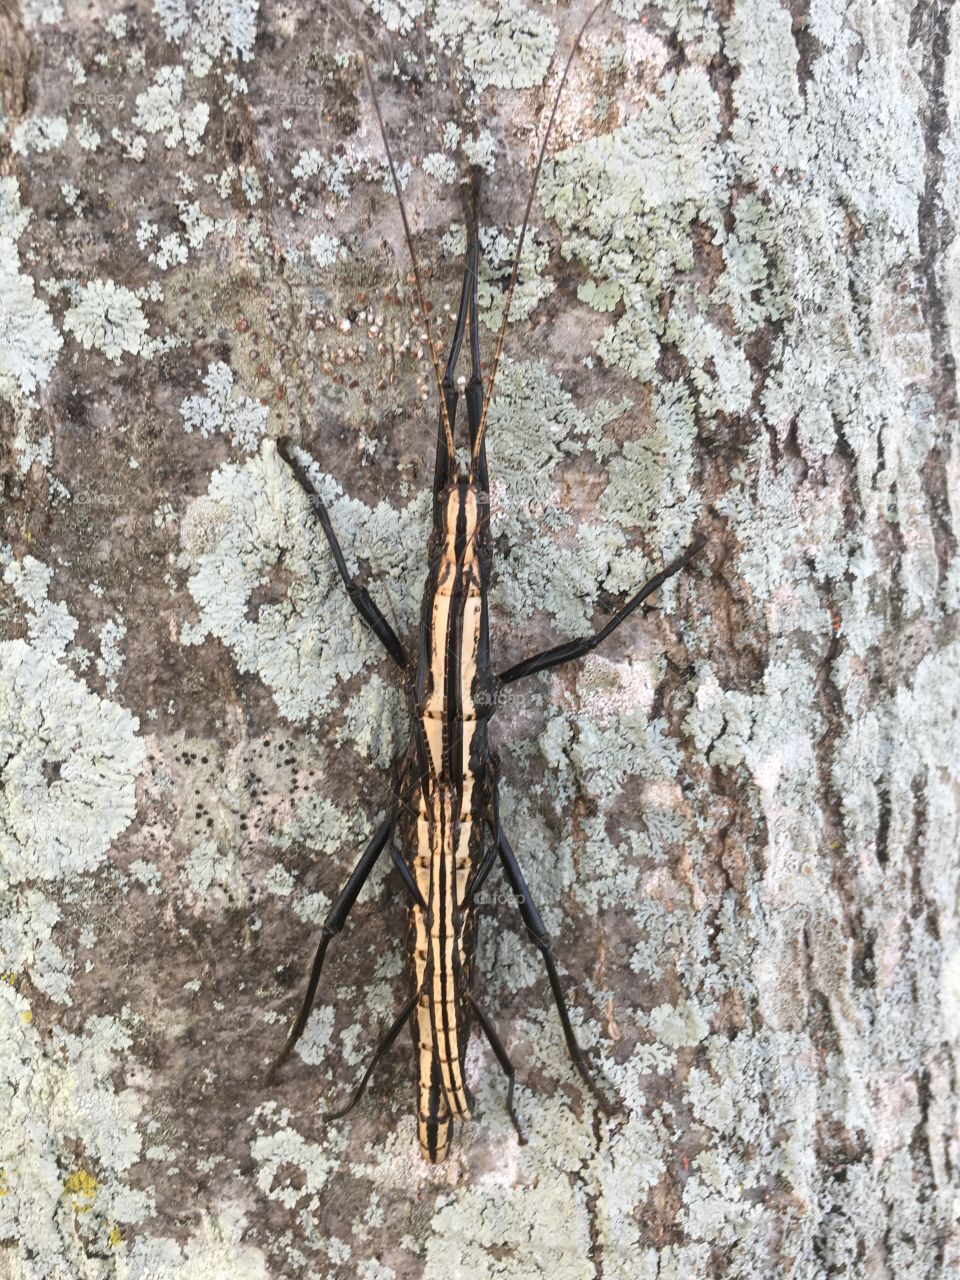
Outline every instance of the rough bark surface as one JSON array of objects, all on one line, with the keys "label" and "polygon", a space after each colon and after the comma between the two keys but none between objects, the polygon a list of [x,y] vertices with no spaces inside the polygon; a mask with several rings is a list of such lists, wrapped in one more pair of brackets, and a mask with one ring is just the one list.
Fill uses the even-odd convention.
[{"label": "rough bark surface", "polygon": [[553,937],[581,1037],[623,1106],[605,1120],[569,1065],[543,970],[509,898],[492,890],[479,945],[483,996],[517,1065],[524,1146],[508,1124],[497,1061],[475,1040],[467,1064],[480,1111],[438,1169],[418,1160],[408,1041],[380,1066],[366,1102],[335,1126],[317,1114],[348,1094],[405,991],[402,886],[383,866],[334,945],[305,1041],[274,1089],[259,1082],[297,1006],[321,922],[385,804],[406,715],[394,670],[352,613],[308,505],[274,447],[288,433],[308,451],[348,556],[407,639],[416,631],[436,423],[432,379],[397,212],[357,54],[365,47],[381,90],[440,342],[448,342],[462,264],[461,175],[481,165],[487,358],[531,171],[566,51],[588,8],[506,0],[372,0],[335,6],[204,0],[125,4],[24,0],[0,13],[0,411],[3,491],[0,536],[0,1257],[13,1280],[536,1277],[929,1278],[957,1274],[958,768],[960,757],[960,456],[957,427],[960,13],[947,3],[620,0],[596,19],[571,72],[541,184],[488,436],[499,553],[492,633],[500,666],[596,624],[700,529],[710,540],[698,562],[589,660],[518,687],[497,713],[506,824]]}]

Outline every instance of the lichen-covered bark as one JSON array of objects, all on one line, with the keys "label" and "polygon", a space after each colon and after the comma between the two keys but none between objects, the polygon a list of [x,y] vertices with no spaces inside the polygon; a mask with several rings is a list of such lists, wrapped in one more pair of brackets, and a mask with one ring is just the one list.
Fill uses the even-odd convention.
[{"label": "lichen-covered bark", "polygon": [[460,175],[481,165],[487,359],[531,170],[566,52],[588,6],[407,0],[283,6],[246,0],[125,5],[26,0],[0,14],[0,405],[3,481],[0,539],[0,1230],[4,1274],[20,1280],[252,1280],[321,1277],[931,1278],[957,1272],[957,1134],[960,473],[955,357],[960,325],[960,17],[948,3],[619,0],[596,19],[572,68],[545,166],[489,430],[498,566],[492,625],[499,666],[602,621],[634,587],[703,529],[709,542],[695,565],[585,662],[511,690],[496,718],[505,821],[554,940],[580,1035],[623,1107],[606,1120],[569,1065],[544,974],[509,898],[492,888],[481,931],[482,995],[517,1065],[524,1146],[508,1124],[497,1061],[477,1040],[467,1062],[480,1113],[438,1169],[418,1160],[407,1040],[378,1071],[366,1103],[334,1126],[318,1117],[353,1086],[405,991],[402,886],[382,868],[334,946],[308,1033],[275,1089],[259,1083],[296,1007],[320,924],[386,802],[406,714],[394,671],[351,611],[306,500],[274,448],[285,433],[307,449],[345,550],[406,639],[416,633],[435,428],[433,379],[397,214],[357,53],[365,48],[380,86],[440,342],[449,341],[464,243]]}]

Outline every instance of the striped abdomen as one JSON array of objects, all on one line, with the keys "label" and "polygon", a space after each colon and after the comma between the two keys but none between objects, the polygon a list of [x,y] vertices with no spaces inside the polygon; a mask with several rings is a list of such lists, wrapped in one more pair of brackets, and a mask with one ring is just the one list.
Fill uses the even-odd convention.
[{"label": "striped abdomen", "polygon": [[473,1104],[464,1079],[464,1062],[469,1031],[469,1006],[465,995],[471,975],[474,944],[472,914],[463,910],[471,861],[469,845],[473,824],[458,822],[456,790],[438,786],[422,798],[416,826],[418,853],[414,870],[417,884],[428,910],[413,907],[414,972],[418,990],[422,992],[416,1011],[415,1033],[418,1052],[418,1122],[423,1156],[435,1163],[446,1157],[453,1118],[470,1116]]},{"label": "striped abdomen", "polygon": [[486,716],[490,709],[475,706],[476,691],[488,683],[486,576],[482,562],[487,531],[486,500],[475,487],[462,482],[446,490],[435,542],[436,564],[428,580],[423,613],[423,640],[416,692],[417,765],[420,776],[415,827],[405,853],[414,855],[412,870],[426,910],[417,904],[412,910],[415,982],[421,994],[414,1023],[418,1058],[418,1121],[423,1157],[435,1163],[447,1157],[453,1118],[469,1116],[474,1106],[464,1079],[464,1063],[470,1024],[469,992],[476,943],[474,918],[466,893],[483,853],[483,807],[489,803],[486,767]]}]

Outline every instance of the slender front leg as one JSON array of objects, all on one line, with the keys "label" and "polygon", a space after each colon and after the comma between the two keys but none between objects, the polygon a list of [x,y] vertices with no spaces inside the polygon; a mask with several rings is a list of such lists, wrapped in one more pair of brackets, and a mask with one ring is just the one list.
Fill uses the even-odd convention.
[{"label": "slender front leg", "polygon": [[[469,302],[471,274],[475,274],[476,264],[468,255],[465,268],[457,317],[449,354],[441,385],[448,420],[452,431],[454,427],[458,402],[458,391],[455,381],[455,374],[466,326]],[[443,491],[452,481],[456,472],[455,461],[450,459],[447,446],[443,415],[441,412],[438,430],[438,438],[435,459],[434,494],[435,504]]]},{"label": "slender front leg", "polygon": [[277,439],[276,446],[279,454],[292,470],[296,478],[310,499],[312,508],[324,532],[339,573],[350,597],[361,618],[374,633],[388,653],[403,670],[407,668],[407,660],[401,643],[390,625],[367,591],[349,571],[325,505],[316,490],[306,470],[292,454],[288,437]]},{"label": "slender front leg", "polygon": [[[478,171],[474,168],[469,196],[465,197],[468,246],[468,260],[472,265],[469,314],[471,357],[471,376],[466,388],[466,400],[471,450],[471,454],[475,446],[483,411],[484,390],[482,376],[478,311],[479,256],[478,191],[479,180]],[[477,465],[477,480],[482,490],[489,491],[489,483],[485,447],[485,441],[481,441]]]},{"label": "slender front leg", "polygon": [[350,911],[390,836],[395,822],[396,812],[394,808],[377,829],[343,890],[326,917],[302,1006],[285,1044],[264,1077],[264,1084],[268,1085],[274,1082],[277,1072],[289,1056],[305,1029],[313,1004],[327,948],[331,939],[342,930]]},{"label": "slender front leg", "polygon": [[544,961],[570,1055],[578,1071],[606,1114],[612,1114],[616,1109],[604,1096],[596,1082],[576,1038],[569,1015],[555,962],[550,947],[550,939],[536,906],[532,900],[515,855],[501,827],[498,839],[498,848],[506,876],[516,897],[517,903],[525,924]]},{"label": "slender front leg", "polygon": [[689,562],[705,543],[705,535],[699,535],[690,547],[646,583],[622,608],[617,611],[607,624],[594,634],[580,639],[566,642],[519,663],[497,676],[497,682],[500,687],[519,679],[581,657],[593,650],[605,639],[647,598]]}]

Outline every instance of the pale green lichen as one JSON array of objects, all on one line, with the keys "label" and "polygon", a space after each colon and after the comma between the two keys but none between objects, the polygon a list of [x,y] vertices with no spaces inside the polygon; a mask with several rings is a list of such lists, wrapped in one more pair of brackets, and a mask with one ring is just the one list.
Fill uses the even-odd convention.
[{"label": "pale green lichen", "polygon": [[325,233],[321,233],[313,237],[310,246],[310,254],[316,264],[320,267],[329,267],[342,257],[344,252],[342,243],[338,237],[329,235]]},{"label": "pale green lichen", "polygon": [[302,800],[294,806],[290,819],[279,826],[273,837],[279,848],[285,849],[295,842],[302,841],[318,853],[329,854],[335,851],[352,828],[347,814],[327,797],[314,794]]},{"label": "pale green lichen", "polygon": [[73,333],[79,343],[87,350],[96,348],[116,364],[124,353],[138,354],[145,350],[148,325],[138,298],[132,291],[109,280],[94,279],[87,284],[79,287],[72,305],[65,314],[63,323],[66,330]]},{"label": "pale green lichen", "polygon": [[143,251],[156,240],[156,246],[150,250],[149,260],[164,272],[187,262],[191,251],[201,250],[208,238],[215,233],[228,236],[236,233],[236,222],[232,219],[215,219],[208,216],[197,202],[181,201],[177,203],[177,215],[183,230],[170,233],[160,239],[158,225],[145,219],[139,223],[136,234],[137,244]]},{"label": "pale green lichen", "polygon": [[458,179],[458,170],[454,161],[441,153],[433,152],[424,157],[421,163],[422,169],[437,182],[442,185],[452,185]]},{"label": "pale green lichen", "polygon": [[[651,565],[638,546],[631,546],[622,526],[641,523],[656,507],[661,519],[664,550],[672,554],[686,544],[696,510],[696,500],[684,483],[692,459],[693,418],[682,397],[664,398],[656,429],[628,446],[618,459],[615,445],[604,438],[605,428],[621,419],[630,404],[598,402],[590,415],[579,409],[557,378],[540,364],[504,362],[499,376],[497,397],[491,409],[489,444],[493,518],[512,549],[510,564],[498,577],[494,599],[512,616],[524,616],[533,600],[550,613],[565,636],[582,632],[600,590],[623,592],[637,589],[651,573]],[[577,457],[586,446],[603,457],[613,454],[609,484],[597,507],[605,522],[576,521],[559,500],[555,471],[565,459]]]},{"label": "pale green lichen", "polygon": [[703,1040],[709,1027],[695,1001],[681,1001],[678,1006],[660,1005],[651,1010],[647,1020],[650,1029],[660,1042],[672,1047],[681,1047],[694,1045]]},{"label": "pale green lichen", "polygon": [[19,186],[15,178],[1,177],[0,182],[0,396],[14,404],[22,397],[32,397],[34,392],[47,381],[63,341],[53,323],[48,307],[35,294],[33,279],[20,273],[20,259],[17,242],[30,221],[31,209],[21,208]]},{"label": "pale green lichen", "polygon": [[[258,1109],[255,1117],[273,1122],[273,1132],[256,1138],[251,1146],[251,1154],[258,1167],[257,1184],[263,1194],[289,1208],[297,1207],[310,1212],[320,1208],[322,1191],[341,1164],[337,1154],[343,1150],[343,1139],[322,1146],[308,1142],[296,1130],[289,1127],[289,1115],[285,1112],[277,1113],[276,1104],[269,1103]],[[292,1177],[290,1170],[297,1171]]]},{"label": "pale green lichen", "polygon": [[[116,1018],[88,1017],[82,1034],[70,1034],[54,1027],[51,1045],[45,1045],[29,1017],[27,1001],[0,983],[0,1088],[4,1097],[4,1121],[0,1129],[0,1166],[4,1171],[4,1193],[0,1198],[0,1230],[6,1239],[18,1238],[31,1263],[30,1275],[40,1280],[52,1280],[84,1270],[88,1244],[105,1239],[109,1224],[140,1222],[154,1210],[152,1195],[129,1187],[124,1176],[140,1155],[141,1140],[135,1123],[141,1107],[133,1090],[115,1091],[110,1074],[131,1044],[129,1032]],[[99,1177],[76,1176],[76,1150],[96,1163]],[[85,1213],[82,1232],[74,1218],[79,1208]]]},{"label": "pale green lichen", "polygon": [[0,756],[4,764],[5,785],[0,797],[0,867],[5,884],[35,879],[54,880],[93,869],[105,858],[114,838],[129,825],[135,811],[134,785],[145,755],[137,734],[138,720],[128,710],[97,696],[62,663],[62,656],[77,627],[64,606],[47,600],[50,570],[29,556],[22,564],[10,560],[4,576],[30,610],[31,643],[19,639],[0,643]]},{"label": "pale green lichen", "polygon": [[181,874],[182,884],[189,893],[205,900],[206,905],[246,904],[250,897],[243,874],[242,864],[235,849],[221,846],[211,840],[202,842],[190,851]]},{"label": "pale green lichen", "polygon": [[147,893],[152,896],[159,896],[162,891],[162,876],[158,867],[154,864],[138,858],[130,865],[129,872],[137,881],[143,885]]},{"label": "pale green lichen", "polygon": [[557,40],[557,29],[546,16],[517,0],[504,0],[495,9],[475,0],[457,3],[446,0],[438,0],[429,33],[432,40],[447,51],[458,50],[476,88],[481,89],[489,85],[505,88],[527,88],[541,83],[546,72]]},{"label": "pale green lichen", "polygon": [[157,71],[153,85],[136,99],[137,110],[132,120],[132,125],[150,135],[162,133],[165,147],[171,149],[184,142],[188,155],[197,155],[200,150],[200,142],[209,118],[209,106],[202,101],[187,109],[181,108],[185,75],[184,68],[176,66],[166,66]]},{"label": "pale green lichen", "polygon": [[72,1004],[69,988],[71,984],[73,965],[51,936],[62,916],[57,905],[37,889],[28,886],[12,892],[5,886],[0,891],[0,971],[8,976],[29,973],[31,983],[46,996],[62,1005]]},{"label": "pale green lichen", "polygon": [[101,134],[92,126],[87,117],[83,117],[74,124],[74,134],[78,144],[84,151],[96,152],[101,142]]},{"label": "pale green lichen", "polygon": [[100,631],[100,639],[101,655],[96,664],[108,692],[115,692],[117,683],[117,677],[123,665],[124,657],[121,647],[127,630],[124,622],[109,618]]},{"label": "pale green lichen", "polygon": [[259,0],[194,0],[193,4],[182,0],[154,0],[154,12],[160,20],[167,39],[187,46],[195,75],[204,75],[215,60],[239,59],[247,62],[253,55]]},{"label": "pale green lichen", "polygon": [[[954,643],[936,655],[929,655],[920,662],[914,680],[878,705],[863,711],[835,752],[832,771],[840,795],[849,839],[854,848],[867,849],[876,841],[882,800],[905,802],[918,779],[923,779],[930,808],[928,819],[945,836],[955,818],[949,785],[943,780],[960,746],[960,727],[953,712],[960,694],[960,648]],[[932,865],[927,890],[948,911],[952,878],[946,846],[936,840],[927,853]],[[910,857],[909,832],[900,826],[893,828],[887,856]]]},{"label": "pale green lichen", "polygon": [[43,154],[63,145],[67,138],[68,128],[66,120],[61,117],[50,118],[44,117],[34,117],[18,125],[10,141],[11,150],[16,154],[25,157],[31,152]]},{"label": "pale green lichen", "polygon": [[[606,332],[597,349],[603,358],[644,381],[653,379],[662,342],[679,342],[697,375],[707,412],[714,405],[736,413],[749,393],[750,377],[736,348],[699,313],[706,300],[684,282],[695,264],[694,223],[705,224],[719,238],[729,191],[723,151],[716,145],[720,127],[718,101],[704,68],[693,66],[665,76],[643,111],[612,132],[562,152],[544,172],[540,195],[545,209],[565,233],[563,253],[580,259],[591,273],[591,285],[579,295],[601,311],[619,303],[623,313]],[[732,385],[714,362],[717,356],[735,375]],[[671,299],[665,322],[660,300],[664,293]]]},{"label": "pale green lichen", "polygon": [[50,25],[60,22],[63,17],[63,10],[60,0],[19,0],[19,9],[25,26],[29,28],[44,25]]},{"label": "pale green lichen", "polygon": [[362,691],[344,706],[344,726],[337,736],[341,743],[348,744],[369,760],[374,768],[388,771],[401,750],[406,728],[402,693],[394,684],[386,684],[374,673],[364,684]]},{"label": "pale green lichen", "polygon": [[415,22],[424,15],[427,0],[364,0],[365,6],[380,17],[388,31],[406,35],[413,31]]},{"label": "pale green lichen", "polygon": [[239,394],[235,388],[233,372],[226,363],[218,362],[208,367],[204,380],[207,396],[193,396],[182,400],[180,412],[187,433],[196,431],[204,438],[218,431],[228,435],[236,447],[248,453],[256,451],[269,419],[269,408],[248,396]]},{"label": "pale green lichen", "polygon": [[267,1261],[259,1248],[243,1242],[245,1227],[243,1210],[229,1205],[226,1211],[218,1215],[204,1214],[197,1229],[182,1243],[168,1237],[143,1235],[133,1241],[125,1261],[131,1280],[271,1280]]}]

